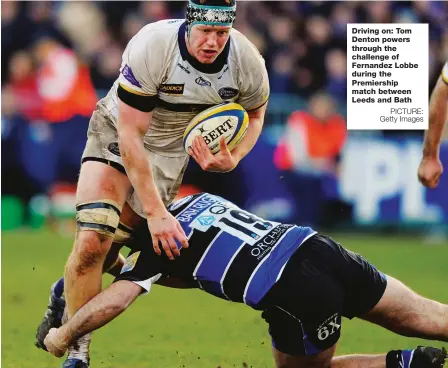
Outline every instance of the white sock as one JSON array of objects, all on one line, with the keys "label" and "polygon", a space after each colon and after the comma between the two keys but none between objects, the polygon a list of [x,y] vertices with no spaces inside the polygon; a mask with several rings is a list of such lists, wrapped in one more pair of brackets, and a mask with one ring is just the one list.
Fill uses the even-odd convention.
[{"label": "white sock", "polygon": [[89,347],[91,339],[91,333],[89,333],[78,339],[76,343],[70,346],[68,350],[68,358],[71,359],[79,359],[89,365],[90,358],[89,355]]}]

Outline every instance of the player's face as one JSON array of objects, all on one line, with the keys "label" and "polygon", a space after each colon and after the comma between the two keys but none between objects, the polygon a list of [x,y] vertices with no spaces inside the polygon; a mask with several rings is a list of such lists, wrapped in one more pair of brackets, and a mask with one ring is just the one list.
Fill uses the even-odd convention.
[{"label": "player's face", "polygon": [[214,62],[218,56],[223,50],[229,38],[231,27],[221,26],[197,25],[192,27],[189,42],[189,52],[200,62],[206,64],[210,64]]}]

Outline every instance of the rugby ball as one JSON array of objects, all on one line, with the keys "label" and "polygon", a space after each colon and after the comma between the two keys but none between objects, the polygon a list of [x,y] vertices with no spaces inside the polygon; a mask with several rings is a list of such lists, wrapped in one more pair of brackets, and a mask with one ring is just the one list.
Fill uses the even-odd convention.
[{"label": "rugby ball", "polygon": [[185,151],[189,154],[189,148],[192,144],[195,137],[201,135],[213,154],[220,152],[220,140],[224,137],[230,151],[234,149],[244,136],[247,131],[249,120],[248,114],[242,106],[236,103],[230,103],[226,102],[207,109],[198,114],[191,120],[184,133],[183,142]]}]

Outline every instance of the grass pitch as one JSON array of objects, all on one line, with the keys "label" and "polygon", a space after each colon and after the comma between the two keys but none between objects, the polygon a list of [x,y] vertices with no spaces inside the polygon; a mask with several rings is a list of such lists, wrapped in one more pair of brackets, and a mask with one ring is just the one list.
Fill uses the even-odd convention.
[{"label": "grass pitch", "polygon": [[[260,313],[245,306],[222,301],[197,290],[176,290],[155,286],[149,296],[139,298],[129,310],[101,330],[94,333],[91,348],[92,368],[115,368],[236,367],[273,367],[270,340],[265,322],[260,318]],[[2,368],[43,368],[60,367],[63,362],[34,347],[35,330],[45,310],[50,285],[62,275],[64,264],[71,248],[71,240],[45,231],[21,231],[2,234]],[[333,237],[348,248],[362,254],[384,272],[398,278],[420,294],[448,304],[448,246],[423,246],[418,238],[356,235],[342,234]],[[401,337],[362,321],[344,319],[337,354],[356,353],[379,353],[394,349],[411,348],[426,341]],[[112,281],[111,277],[105,276],[104,285]],[[432,342],[433,346],[442,346],[442,343]]]}]

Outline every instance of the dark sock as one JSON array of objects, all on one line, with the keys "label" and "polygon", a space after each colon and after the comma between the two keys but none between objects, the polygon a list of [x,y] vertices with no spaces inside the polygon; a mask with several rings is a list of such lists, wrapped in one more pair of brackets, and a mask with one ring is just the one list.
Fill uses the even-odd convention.
[{"label": "dark sock", "polygon": [[395,350],[388,352],[386,356],[386,368],[410,368],[414,350]]},{"label": "dark sock", "polygon": [[62,297],[64,290],[64,277],[61,277],[56,283],[53,290],[56,297],[58,298]]}]

